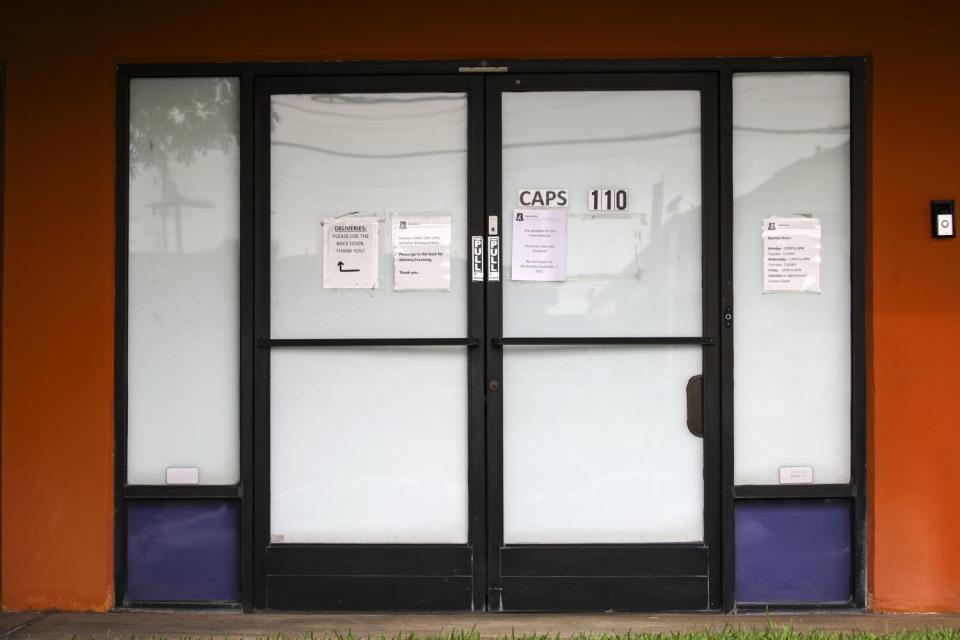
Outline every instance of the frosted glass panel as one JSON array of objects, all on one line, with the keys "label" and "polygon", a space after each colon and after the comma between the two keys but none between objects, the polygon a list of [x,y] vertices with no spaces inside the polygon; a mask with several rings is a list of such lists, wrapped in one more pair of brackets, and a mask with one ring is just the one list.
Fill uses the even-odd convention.
[{"label": "frosted glass panel", "polygon": [[[502,206],[504,331],[505,336],[699,336],[702,331],[701,300],[701,239],[700,96],[696,91],[583,91],[504,93],[503,98],[503,198]],[[568,274],[565,282],[512,281],[512,211],[519,206],[520,189],[566,189],[568,193]],[[588,212],[588,194],[594,188],[627,190],[627,209],[622,212],[597,214]]]},{"label": "frosted glass panel", "polygon": [[182,78],[174,79],[133,79],[130,86],[128,333],[128,482],[132,484],[164,484],[166,467],[198,467],[200,484],[231,484],[238,481],[238,306],[239,154],[237,143],[239,112],[239,84],[236,78]]},{"label": "frosted glass panel", "polygon": [[[735,482],[739,484],[777,484],[779,466],[812,466],[815,483],[847,483],[850,478],[850,271],[849,76],[845,73],[762,73],[734,75],[734,202],[735,372]],[[769,216],[790,217],[808,215],[820,220],[822,229],[821,293],[762,293],[762,258],[761,221]]]},{"label": "frosted glass panel", "polygon": [[[375,337],[466,337],[467,164],[466,143],[467,104],[464,93],[392,93],[340,95],[277,95],[272,97],[271,179],[271,333],[276,338],[313,337],[338,338]],[[394,272],[390,225],[393,214],[451,217],[451,291],[394,291]],[[321,226],[323,218],[348,218],[354,216],[379,218],[379,287],[375,289],[323,289]]]},{"label": "frosted glass panel", "polygon": [[375,543],[466,543],[468,527],[467,462],[467,357],[465,348],[360,348],[276,349],[271,353],[271,535],[274,542]]},{"label": "frosted glass panel", "polygon": [[700,541],[703,537],[703,509],[702,440],[687,431],[685,389],[689,378],[701,372],[701,347],[512,347],[504,348],[503,368],[504,452],[504,538],[506,543],[631,543]]}]

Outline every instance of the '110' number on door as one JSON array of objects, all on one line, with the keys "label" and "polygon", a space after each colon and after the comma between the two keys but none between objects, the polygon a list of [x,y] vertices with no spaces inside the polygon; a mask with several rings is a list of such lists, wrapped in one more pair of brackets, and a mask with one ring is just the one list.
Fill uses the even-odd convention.
[{"label": "'110' number on door", "polygon": [[623,211],[627,209],[627,194],[626,190],[620,189],[594,189],[589,192],[589,210],[594,211]]}]

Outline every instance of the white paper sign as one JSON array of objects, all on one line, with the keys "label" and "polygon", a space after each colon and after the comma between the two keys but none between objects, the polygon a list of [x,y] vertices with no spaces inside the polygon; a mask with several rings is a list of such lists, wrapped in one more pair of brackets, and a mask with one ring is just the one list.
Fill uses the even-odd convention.
[{"label": "white paper sign", "polygon": [[514,281],[562,281],[566,279],[567,271],[567,208],[559,209],[515,209],[513,214],[512,261],[511,277]]},{"label": "white paper sign", "polygon": [[394,262],[394,290],[450,290],[451,280],[451,258],[450,254],[451,232],[451,218],[447,216],[414,217],[395,215],[392,224],[392,238]]},{"label": "white paper sign", "polygon": [[379,223],[376,217],[355,218],[346,217],[342,218],[328,218],[323,221],[323,288],[378,289],[378,271]]},{"label": "white paper sign", "polygon": [[800,217],[784,218],[771,217],[764,219],[762,224],[763,252],[763,292],[820,292],[821,240],[821,225],[819,220],[815,218]]}]

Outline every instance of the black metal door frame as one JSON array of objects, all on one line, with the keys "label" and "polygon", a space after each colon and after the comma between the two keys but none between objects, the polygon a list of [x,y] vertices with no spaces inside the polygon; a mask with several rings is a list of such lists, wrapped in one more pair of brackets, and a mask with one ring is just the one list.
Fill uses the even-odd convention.
[{"label": "black metal door frame", "polygon": [[[330,339],[313,336],[291,339],[272,339],[270,328],[270,96],[276,94],[395,92],[465,92],[468,103],[467,189],[468,235],[482,235],[482,78],[468,75],[392,76],[261,78],[255,82],[255,220],[256,255],[254,336],[257,344],[254,358],[255,410],[254,461],[255,493],[254,537],[255,607],[275,609],[326,609],[367,610],[408,609],[462,610],[483,609],[485,529],[483,523],[484,502],[483,393],[482,311],[484,291],[481,283],[470,280],[470,261],[465,261],[468,285],[466,338],[454,339],[424,337],[412,339]],[[272,544],[270,538],[270,354],[274,349],[301,348],[402,346],[415,347],[440,345],[464,348],[468,354],[468,453],[469,523],[467,544]]]},{"label": "black metal door frame", "polygon": [[[505,228],[501,216],[502,165],[501,160],[502,94],[509,91],[692,90],[700,92],[702,221],[701,232],[702,270],[702,331],[700,336],[669,337],[628,336],[596,338],[559,336],[555,337],[519,338],[503,335],[502,287],[499,281],[487,282],[486,341],[487,380],[498,382],[487,394],[489,588],[488,606],[492,610],[699,610],[719,608],[721,578],[720,377],[719,329],[720,321],[718,113],[716,76],[709,74],[685,73],[597,73],[593,74],[511,75],[487,77],[486,110],[486,197],[489,217],[498,216],[498,229]],[[685,544],[582,544],[514,545],[503,543],[503,414],[502,393],[509,393],[510,380],[503,380],[503,351],[513,345],[627,345],[639,349],[660,345],[701,345],[703,356],[703,412],[704,542]]]},{"label": "black metal door frame", "polygon": [[[255,132],[256,254],[255,303],[255,476],[256,480],[255,533],[256,606],[264,608],[383,609],[643,609],[707,609],[719,607],[719,355],[716,346],[719,323],[717,102],[715,77],[709,74],[615,74],[398,76],[263,78],[256,82]],[[703,335],[684,337],[565,338],[525,340],[502,336],[502,302],[499,282],[479,282],[469,279],[467,339],[329,339],[307,336],[294,339],[271,339],[269,326],[270,95],[281,93],[338,93],[440,91],[468,92],[468,181],[469,237],[486,236],[486,216],[500,215],[500,98],[503,90],[698,90],[701,95],[701,142],[703,293]],[[502,545],[502,404],[490,381],[502,379],[502,349],[514,343],[553,344],[702,345],[703,351],[704,395],[704,540],[703,544],[508,546]],[[469,537],[467,545],[397,544],[273,544],[269,537],[270,489],[270,416],[269,353],[286,347],[419,346],[440,344],[465,347],[469,353]]]}]

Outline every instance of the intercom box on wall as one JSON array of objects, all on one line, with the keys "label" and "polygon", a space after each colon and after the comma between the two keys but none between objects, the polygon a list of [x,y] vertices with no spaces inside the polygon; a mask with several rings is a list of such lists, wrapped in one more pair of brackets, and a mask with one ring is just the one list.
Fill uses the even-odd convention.
[{"label": "intercom box on wall", "polygon": [[935,200],[931,202],[931,212],[932,234],[933,238],[956,238],[955,221],[955,200]]}]

